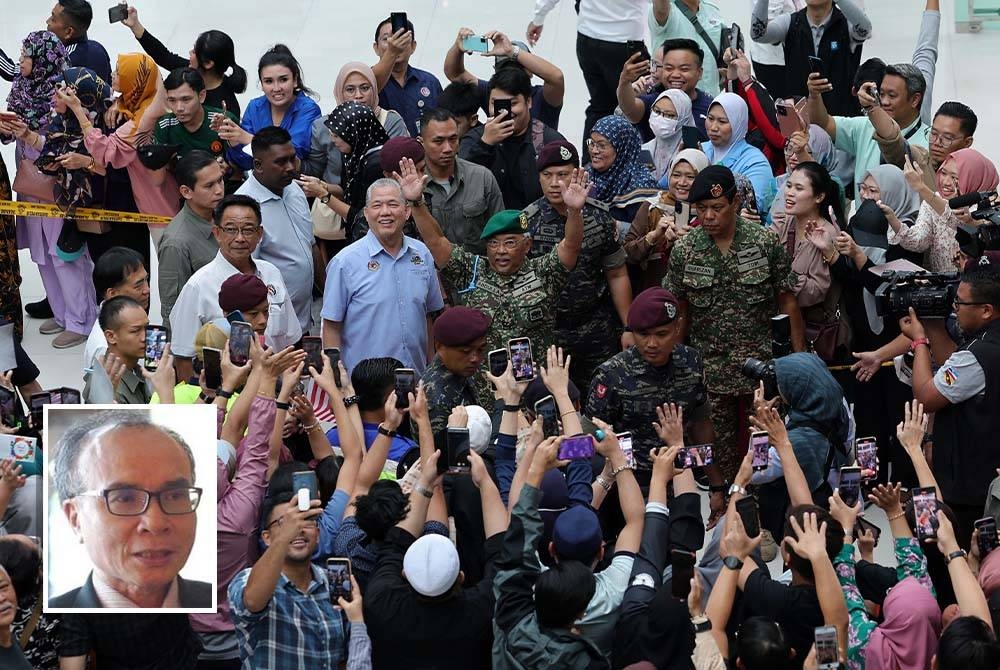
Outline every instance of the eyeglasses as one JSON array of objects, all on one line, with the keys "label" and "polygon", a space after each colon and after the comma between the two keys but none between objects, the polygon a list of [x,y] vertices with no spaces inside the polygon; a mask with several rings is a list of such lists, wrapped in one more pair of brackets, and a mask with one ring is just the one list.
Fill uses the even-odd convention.
[{"label": "eyeglasses", "polygon": [[228,227],[220,227],[220,229],[225,236],[232,238],[242,235],[245,238],[249,238],[257,235],[261,228],[259,225],[254,227],[244,227],[240,228]]},{"label": "eyeglasses", "polygon": [[[303,520],[302,523],[307,527],[318,527],[319,523],[319,517],[312,517]],[[280,517],[265,526],[265,530],[270,530],[272,526],[277,525],[282,525],[284,521],[284,517]]]},{"label": "eyeglasses", "polygon": [[957,309],[962,306],[985,305],[991,303],[980,301],[963,301],[956,298],[953,301],[953,308]]},{"label": "eyeglasses", "polygon": [[654,60],[650,60],[650,72],[654,74],[664,67],[663,64],[658,62]]},{"label": "eyeglasses", "polygon": [[109,512],[117,516],[139,516],[146,512],[152,498],[156,498],[162,511],[169,515],[180,515],[192,513],[197,509],[203,490],[197,487],[175,487],[156,492],[130,487],[122,487],[113,489],[93,490],[80,493],[74,497],[98,497],[103,498]]},{"label": "eyeglasses", "polygon": [[486,247],[494,250],[502,248],[506,251],[511,251],[515,250],[521,241],[521,239],[509,238],[502,241],[494,238],[487,241]]},{"label": "eyeglasses", "polygon": [[953,135],[939,134],[936,130],[932,129],[929,131],[928,138],[930,143],[935,143],[947,148],[965,138],[952,136]]},{"label": "eyeglasses", "polygon": [[592,152],[596,150],[600,152],[606,151],[612,148],[612,146],[610,143],[603,141],[596,141],[592,139],[588,138],[586,141],[586,145],[588,149]]},{"label": "eyeglasses", "polygon": [[678,118],[675,112],[662,111],[655,108],[651,109],[651,114],[657,116],[676,120]]},{"label": "eyeglasses", "polygon": [[352,86],[354,85],[344,87],[344,92],[346,96],[351,97],[359,92],[366,95],[372,91],[372,86],[369,84],[362,84],[358,86]]}]

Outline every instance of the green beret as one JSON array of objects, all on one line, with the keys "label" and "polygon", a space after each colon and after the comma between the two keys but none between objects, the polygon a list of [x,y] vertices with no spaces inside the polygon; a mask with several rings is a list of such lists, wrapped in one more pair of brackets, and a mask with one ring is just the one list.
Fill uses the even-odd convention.
[{"label": "green beret", "polygon": [[499,234],[524,234],[528,232],[528,222],[527,215],[520,210],[502,210],[492,215],[486,224],[480,236],[480,239],[487,239]]}]

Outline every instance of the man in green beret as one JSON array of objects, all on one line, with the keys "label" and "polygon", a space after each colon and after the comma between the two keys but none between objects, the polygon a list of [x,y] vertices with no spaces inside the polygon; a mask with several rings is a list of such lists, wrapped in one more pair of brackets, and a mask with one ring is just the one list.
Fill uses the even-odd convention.
[{"label": "man in green beret", "polygon": [[555,311],[556,301],[577,261],[582,246],[583,230],[582,212],[589,187],[589,178],[583,170],[576,171],[564,187],[563,199],[568,210],[564,237],[548,254],[532,259],[527,258],[532,243],[526,215],[516,210],[503,210],[490,217],[481,235],[486,242],[486,258],[470,253],[447,239],[423,202],[423,187],[428,177],[418,172],[411,161],[403,159],[397,178],[412,208],[413,218],[440,271],[446,290],[466,306],[480,310],[491,317],[492,323],[486,335],[487,350],[506,348],[508,340],[517,337],[529,337],[536,361],[555,343]]}]

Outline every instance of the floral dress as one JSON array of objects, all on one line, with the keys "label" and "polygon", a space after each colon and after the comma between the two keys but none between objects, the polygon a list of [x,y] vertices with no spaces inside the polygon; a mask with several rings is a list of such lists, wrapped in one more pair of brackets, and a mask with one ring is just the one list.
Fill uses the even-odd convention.
[{"label": "floral dress", "polygon": [[956,229],[961,222],[952,212],[948,207],[943,214],[939,214],[926,202],[922,202],[916,222],[910,227],[905,226],[897,233],[890,228],[888,232],[888,240],[890,244],[896,244],[909,251],[925,253],[926,269],[935,272],[950,272],[955,270],[954,257],[959,248],[955,236]]}]

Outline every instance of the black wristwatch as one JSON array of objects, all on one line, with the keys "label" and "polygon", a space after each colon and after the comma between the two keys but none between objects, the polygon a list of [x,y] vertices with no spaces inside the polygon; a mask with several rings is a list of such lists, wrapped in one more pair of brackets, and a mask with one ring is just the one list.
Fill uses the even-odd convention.
[{"label": "black wristwatch", "polygon": [[382,424],[379,424],[377,430],[379,434],[386,436],[390,438],[394,438],[397,434],[397,431],[393,430],[386,429]]},{"label": "black wristwatch", "polygon": [[234,391],[227,391],[221,387],[216,390],[216,395],[223,398],[228,399],[234,395]]},{"label": "black wristwatch", "polygon": [[512,405],[504,403],[503,407],[503,411],[508,412],[515,412],[515,413],[520,411],[520,405]]},{"label": "black wristwatch", "polygon": [[199,392],[199,397],[204,404],[212,404],[215,400],[215,396],[211,396],[207,395],[204,391]]},{"label": "black wristwatch", "polygon": [[358,403],[359,399],[357,395],[354,395],[343,398],[343,402],[346,407],[350,407]]},{"label": "black wristwatch", "polygon": [[714,485],[709,484],[709,492],[714,494],[715,493],[726,493],[730,485],[728,482],[723,482],[722,484]]},{"label": "black wristwatch", "polygon": [[739,571],[743,568],[744,562],[735,556],[731,555],[723,558],[723,565],[727,568],[735,571]]},{"label": "black wristwatch", "polygon": [[947,555],[944,560],[946,565],[947,565],[953,560],[957,558],[967,558],[968,554],[964,549],[960,549]]}]

